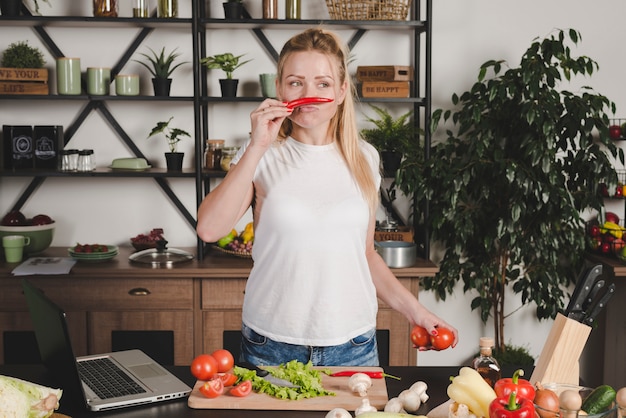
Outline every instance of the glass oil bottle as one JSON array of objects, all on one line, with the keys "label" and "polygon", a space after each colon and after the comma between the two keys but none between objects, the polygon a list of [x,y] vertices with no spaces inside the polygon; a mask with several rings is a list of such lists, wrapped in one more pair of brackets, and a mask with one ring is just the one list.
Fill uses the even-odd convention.
[{"label": "glass oil bottle", "polygon": [[495,358],[492,357],[492,349],[494,345],[494,339],[487,337],[481,337],[479,341],[480,353],[472,362],[472,366],[492,388],[496,381],[501,378],[501,373],[500,366]]}]

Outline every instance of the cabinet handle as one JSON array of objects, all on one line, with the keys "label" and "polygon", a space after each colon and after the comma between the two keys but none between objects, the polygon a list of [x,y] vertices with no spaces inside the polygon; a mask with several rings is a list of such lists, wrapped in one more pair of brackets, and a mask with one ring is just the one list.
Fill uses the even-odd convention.
[{"label": "cabinet handle", "polygon": [[134,296],[147,296],[151,293],[148,289],[144,288],[134,288],[128,291],[128,293],[129,295]]}]

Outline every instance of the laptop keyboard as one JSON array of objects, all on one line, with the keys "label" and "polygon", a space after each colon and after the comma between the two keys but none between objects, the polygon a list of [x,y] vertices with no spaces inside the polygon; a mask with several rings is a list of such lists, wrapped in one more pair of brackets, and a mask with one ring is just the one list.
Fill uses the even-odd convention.
[{"label": "laptop keyboard", "polygon": [[102,399],[105,399],[146,392],[143,388],[133,381],[131,377],[117,366],[108,358],[98,358],[78,362],[78,368],[81,379]]}]

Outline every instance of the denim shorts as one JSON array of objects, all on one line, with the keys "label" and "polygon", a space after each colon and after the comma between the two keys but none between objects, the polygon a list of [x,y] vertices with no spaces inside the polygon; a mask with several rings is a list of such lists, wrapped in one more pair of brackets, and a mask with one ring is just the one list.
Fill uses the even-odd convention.
[{"label": "denim shorts", "polygon": [[323,347],[297,345],[275,341],[259,334],[244,324],[242,324],[241,361],[246,361],[258,365],[276,365],[285,363],[292,360],[297,360],[304,363],[310,362],[315,366],[378,366],[379,362],[375,328],[343,344],[334,346],[321,346]]}]

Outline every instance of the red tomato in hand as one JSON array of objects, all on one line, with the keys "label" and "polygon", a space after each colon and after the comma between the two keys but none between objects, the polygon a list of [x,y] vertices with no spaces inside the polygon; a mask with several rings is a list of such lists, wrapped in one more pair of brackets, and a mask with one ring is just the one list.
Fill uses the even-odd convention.
[{"label": "red tomato in hand", "polygon": [[211,354],[213,358],[217,361],[218,367],[218,372],[223,373],[227,372],[233,368],[234,364],[234,359],[232,354],[228,350],[224,349],[218,349]]},{"label": "red tomato in hand", "polygon": [[206,381],[212,379],[218,372],[218,364],[214,357],[210,355],[206,354],[202,354],[193,359],[191,366],[191,372],[193,376],[200,380]]},{"label": "red tomato in hand", "polygon": [[420,347],[427,347],[430,343],[430,337],[426,329],[418,325],[413,327],[411,334],[411,340],[414,346],[419,348]]},{"label": "red tomato in hand", "polygon": [[246,380],[231,389],[229,393],[234,396],[240,397],[244,397],[248,395],[252,390],[252,386],[251,381],[247,380]]},{"label": "red tomato in hand", "polygon": [[227,387],[234,385],[237,380],[237,376],[232,373],[219,373],[218,376],[222,381],[224,386]]},{"label": "red tomato in hand", "polygon": [[442,350],[446,349],[451,346],[454,341],[454,335],[452,331],[448,329],[440,327],[437,327],[437,335],[430,336],[432,346],[436,350]]},{"label": "red tomato in hand", "polygon": [[215,398],[221,395],[224,391],[224,386],[221,379],[218,378],[207,381],[198,389],[202,394],[208,398]]}]

